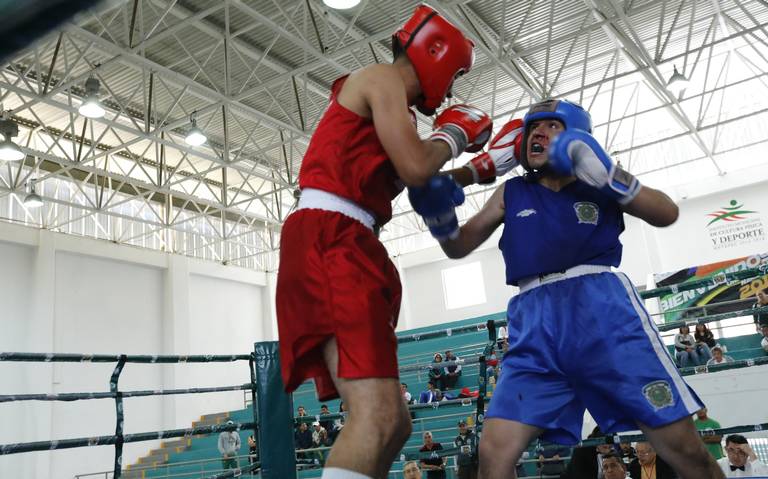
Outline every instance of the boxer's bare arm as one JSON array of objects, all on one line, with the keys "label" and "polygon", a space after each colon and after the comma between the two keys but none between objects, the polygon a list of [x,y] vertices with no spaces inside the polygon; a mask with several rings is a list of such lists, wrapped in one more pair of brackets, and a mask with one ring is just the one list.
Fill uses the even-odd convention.
[{"label": "boxer's bare arm", "polygon": [[421,186],[443,166],[451,157],[450,147],[442,141],[432,141],[420,139],[410,117],[405,86],[396,68],[392,65],[375,65],[352,74],[345,84],[339,96],[339,103],[364,117],[372,118],[378,137],[394,166],[401,180],[408,186]]},{"label": "boxer's bare arm", "polygon": [[459,229],[459,235],[456,239],[447,241],[440,243],[443,250],[449,258],[461,258],[467,255],[473,251],[490,237],[490,235],[504,222],[504,184],[501,184],[495,191],[480,211],[476,214],[464,225]]},{"label": "boxer's bare arm", "polygon": [[665,194],[661,191],[645,186],[643,186],[637,196],[629,203],[621,208],[628,214],[640,218],[653,226],[662,227],[668,226],[676,222],[679,215],[679,210],[677,205]]}]

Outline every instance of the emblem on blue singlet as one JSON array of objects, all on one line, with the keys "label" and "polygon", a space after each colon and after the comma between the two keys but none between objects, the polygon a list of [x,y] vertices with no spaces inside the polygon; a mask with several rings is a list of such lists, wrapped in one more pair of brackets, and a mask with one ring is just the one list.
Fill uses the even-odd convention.
[{"label": "emblem on blue singlet", "polygon": [[588,224],[597,225],[599,220],[599,208],[597,204],[590,202],[577,202],[573,205],[579,224]]},{"label": "emblem on blue singlet", "polygon": [[663,408],[673,406],[674,403],[672,389],[668,382],[663,380],[659,380],[646,384],[643,388],[642,392],[649,404],[656,410],[663,409]]}]

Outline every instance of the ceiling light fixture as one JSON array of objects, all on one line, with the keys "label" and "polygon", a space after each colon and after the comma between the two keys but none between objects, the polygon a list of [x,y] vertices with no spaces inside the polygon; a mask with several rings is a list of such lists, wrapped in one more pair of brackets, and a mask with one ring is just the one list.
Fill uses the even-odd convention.
[{"label": "ceiling light fixture", "polygon": [[190,120],[192,127],[187,134],[185,140],[188,145],[193,146],[199,146],[203,144],[207,141],[207,138],[200,128],[197,127],[196,120],[196,116],[197,112],[193,112],[190,116]]},{"label": "ceiling light fixture", "polygon": [[18,126],[14,121],[7,117],[7,113],[3,113],[0,117],[0,133],[3,137],[3,139],[0,143],[0,160],[11,162],[20,161],[24,159],[25,155],[17,144],[12,141],[12,138],[18,136],[19,133]]},{"label": "ceiling light fixture", "polygon": [[667,84],[668,89],[677,97],[681,92],[687,88],[690,82],[684,75],[678,72],[676,66],[674,66],[674,71]]},{"label": "ceiling light fixture", "polygon": [[77,111],[82,115],[88,118],[95,119],[104,117],[106,111],[102,106],[98,97],[100,88],[100,84],[99,80],[93,77],[89,77],[85,83],[86,97]]},{"label": "ceiling light fixture", "polygon": [[30,186],[30,192],[25,198],[23,204],[28,208],[38,208],[44,205],[42,198],[36,193],[35,186],[36,180],[32,179],[29,184]]},{"label": "ceiling light fixture", "polygon": [[330,8],[343,10],[352,8],[356,6],[360,3],[360,0],[323,0],[323,3]]}]

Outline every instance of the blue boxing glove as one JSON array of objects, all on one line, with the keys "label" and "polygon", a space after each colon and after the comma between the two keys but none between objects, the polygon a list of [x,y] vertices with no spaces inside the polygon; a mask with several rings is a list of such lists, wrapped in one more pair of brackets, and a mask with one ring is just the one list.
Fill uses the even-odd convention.
[{"label": "blue boxing glove", "polygon": [[549,166],[555,173],[565,176],[575,176],[583,182],[601,191],[623,205],[630,203],[638,194],[642,186],[638,180],[632,175],[616,165],[594,137],[585,131],[576,129],[568,129],[556,136],[549,146],[548,159]]},{"label": "blue boxing glove", "polygon": [[465,198],[463,190],[450,175],[436,175],[428,180],[423,187],[408,187],[408,194],[410,202],[416,212],[423,218],[433,237],[441,243],[457,237],[459,233],[458,219],[455,213],[455,207],[462,204]]}]

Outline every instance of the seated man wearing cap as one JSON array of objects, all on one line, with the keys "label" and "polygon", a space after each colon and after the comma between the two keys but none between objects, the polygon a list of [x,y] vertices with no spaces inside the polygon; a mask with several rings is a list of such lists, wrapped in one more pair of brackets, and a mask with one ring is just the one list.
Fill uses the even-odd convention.
[{"label": "seated man wearing cap", "polygon": [[458,479],[476,479],[477,477],[479,464],[477,451],[478,441],[477,436],[468,428],[465,421],[461,419],[458,423],[459,434],[454,441],[454,447],[459,448],[460,451],[457,457],[456,461],[458,468]]}]

